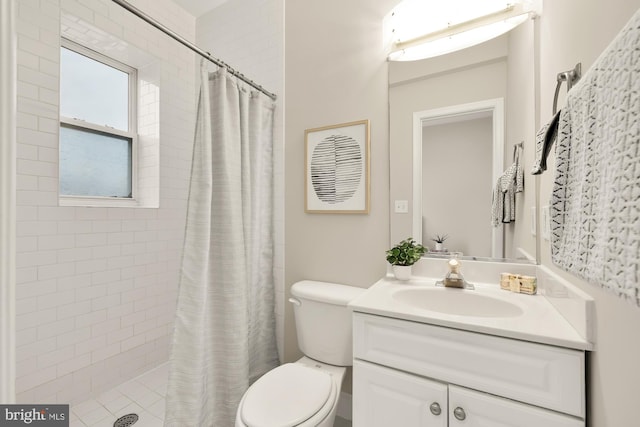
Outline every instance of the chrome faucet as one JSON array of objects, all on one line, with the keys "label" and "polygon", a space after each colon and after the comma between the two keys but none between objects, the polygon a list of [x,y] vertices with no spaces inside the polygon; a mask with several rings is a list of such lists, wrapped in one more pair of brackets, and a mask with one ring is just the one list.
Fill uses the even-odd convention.
[{"label": "chrome faucet", "polygon": [[447,263],[449,270],[444,279],[436,282],[436,285],[441,286],[455,288],[468,289],[472,290],[475,289],[473,285],[465,280],[460,270],[461,264],[455,257],[450,259]]}]

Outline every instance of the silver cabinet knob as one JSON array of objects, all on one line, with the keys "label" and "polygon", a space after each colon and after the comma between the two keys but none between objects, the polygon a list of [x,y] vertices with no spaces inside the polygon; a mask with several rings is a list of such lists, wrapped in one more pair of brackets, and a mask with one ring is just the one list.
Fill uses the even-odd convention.
[{"label": "silver cabinet knob", "polygon": [[436,402],[433,402],[429,407],[432,414],[437,416],[441,414],[441,409],[440,405]]},{"label": "silver cabinet knob", "polygon": [[455,418],[461,421],[465,419],[466,418],[466,414],[463,408],[459,407],[456,407],[453,412]]}]

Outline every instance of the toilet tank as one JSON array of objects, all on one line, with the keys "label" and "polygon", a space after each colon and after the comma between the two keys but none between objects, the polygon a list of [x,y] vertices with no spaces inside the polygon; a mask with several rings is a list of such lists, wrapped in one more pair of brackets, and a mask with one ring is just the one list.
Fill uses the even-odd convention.
[{"label": "toilet tank", "polygon": [[291,291],[293,297],[290,301],[294,304],[294,312],[299,349],[307,356],[318,361],[337,366],[352,366],[352,314],[347,304],[367,289],[332,283],[304,280],[293,284]]}]

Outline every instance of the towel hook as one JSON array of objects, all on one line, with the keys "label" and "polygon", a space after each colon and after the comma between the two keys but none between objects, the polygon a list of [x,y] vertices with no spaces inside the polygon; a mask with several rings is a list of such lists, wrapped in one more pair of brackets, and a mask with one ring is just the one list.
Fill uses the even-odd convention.
[{"label": "towel hook", "polygon": [[563,81],[567,81],[567,91],[571,90],[572,87],[578,82],[581,77],[581,63],[577,63],[575,67],[571,70],[561,72],[557,74],[557,85],[556,85],[553,103],[553,115],[555,115],[557,111],[557,104],[559,92]]}]

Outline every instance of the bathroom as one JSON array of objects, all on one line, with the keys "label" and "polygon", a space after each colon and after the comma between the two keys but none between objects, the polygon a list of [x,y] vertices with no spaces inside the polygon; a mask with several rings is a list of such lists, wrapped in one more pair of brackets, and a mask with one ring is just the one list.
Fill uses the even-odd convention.
[{"label": "bathroom", "polygon": [[[16,229],[16,390],[18,402],[56,401],[69,403],[132,378],[167,361],[177,291],[196,110],[197,55],[105,0],[13,0],[18,38]],[[130,2],[278,95],[274,126],[276,295],[277,340],[281,362],[295,361],[301,354],[297,345],[292,307],[287,302],[292,284],[307,278],[367,288],[385,275],[384,250],[405,235],[393,235],[398,214],[393,213],[392,160],[389,119],[389,69],[382,41],[382,19],[397,1],[328,1],[230,0],[196,17],[169,0]],[[163,66],[149,71],[162,85],[157,127],[161,146],[156,191],[158,208],[136,209],[58,207],[56,150],[57,138],[57,49],[62,20],[74,16],[147,49],[152,56],[163,58]],[[634,404],[640,394],[640,341],[631,329],[640,322],[640,312],[634,306],[553,266],[547,241],[537,244],[540,262],[567,278],[596,299],[596,345],[588,365],[590,425],[598,427],[636,426]],[[535,46],[539,59],[534,91],[537,107],[533,112],[536,128],[549,118],[557,73],[581,62],[585,71],[640,6],[638,0],[589,1],[567,0],[560,2],[546,1],[536,24],[539,31]],[[370,120],[371,199],[368,215],[317,215],[304,213],[304,129],[364,119]],[[542,202],[551,194],[552,175],[549,171],[533,181],[536,191],[528,194]],[[70,343],[77,353],[61,352],[55,343],[80,336],[80,341]],[[74,329],[77,319],[92,318],[93,329],[78,331]],[[58,278],[65,278],[70,288],[59,287]],[[451,97],[463,98],[453,87]],[[350,394],[349,380],[342,389]]]}]

